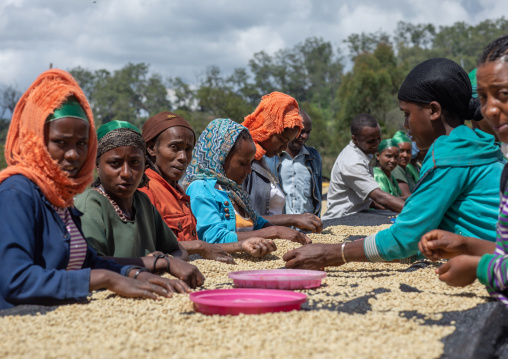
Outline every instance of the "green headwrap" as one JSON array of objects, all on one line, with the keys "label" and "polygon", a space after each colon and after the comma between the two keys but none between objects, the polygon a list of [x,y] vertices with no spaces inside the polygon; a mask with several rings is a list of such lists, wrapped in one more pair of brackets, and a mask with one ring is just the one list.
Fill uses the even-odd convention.
[{"label": "green headwrap", "polygon": [[471,82],[472,88],[472,96],[473,98],[477,98],[477,81],[476,76],[477,68],[473,69],[468,75]]},{"label": "green headwrap", "polygon": [[79,103],[76,98],[70,98],[59,108],[55,109],[54,113],[47,117],[46,122],[56,121],[55,120],[66,117],[78,118],[89,122],[89,120],[85,112]]},{"label": "green headwrap", "polygon": [[395,143],[397,145],[400,143],[409,142],[407,143],[412,143],[412,142],[408,136],[406,135],[404,131],[400,130],[401,131],[397,131],[392,138],[392,139]]},{"label": "green headwrap", "polygon": [[122,128],[129,129],[135,131],[140,134],[142,134],[141,133],[137,127],[128,122],[124,121],[112,121],[102,125],[97,131],[97,136],[99,141],[102,137],[103,137],[108,133],[114,130]]},{"label": "green headwrap", "polygon": [[397,143],[394,140],[390,139],[386,139],[381,141],[378,147],[378,153],[382,153],[386,148],[391,147],[397,147]]}]

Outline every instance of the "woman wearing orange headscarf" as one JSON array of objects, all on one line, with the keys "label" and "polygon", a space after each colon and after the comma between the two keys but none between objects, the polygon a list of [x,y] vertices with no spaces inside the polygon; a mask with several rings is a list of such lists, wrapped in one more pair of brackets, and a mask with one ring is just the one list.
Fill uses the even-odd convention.
[{"label": "woman wearing orange headscarf", "polygon": [[84,94],[72,76],[61,70],[49,70],[40,75],[20,99],[14,111],[5,147],[5,157],[9,167],[0,173],[0,217],[2,221],[0,228],[0,310],[20,304],[43,304],[74,300],[85,300],[90,291],[104,288],[125,296],[155,298],[159,295],[168,297],[170,292],[189,290],[186,284],[178,280],[172,281],[148,273],[146,268],[134,266],[121,266],[109,261],[101,260],[94,251],[87,247],[80,228],[79,212],[73,208],[73,197],[83,191],[92,180],[97,144],[92,112]]},{"label": "woman wearing orange headscarf", "polygon": [[303,127],[303,121],[299,113],[299,107],[297,101],[291,96],[278,92],[273,92],[262,97],[261,102],[252,114],[246,116],[242,125],[248,128],[256,147],[256,155],[252,165],[252,172],[244,182],[243,187],[250,194],[252,207],[266,219],[274,225],[291,226],[314,232],[322,232],[322,222],[318,217],[312,214],[296,214],[288,215],[283,213],[285,202],[285,195],[278,182],[277,177],[272,174],[263,157],[271,157],[275,156],[286,150],[288,143],[295,138]]}]

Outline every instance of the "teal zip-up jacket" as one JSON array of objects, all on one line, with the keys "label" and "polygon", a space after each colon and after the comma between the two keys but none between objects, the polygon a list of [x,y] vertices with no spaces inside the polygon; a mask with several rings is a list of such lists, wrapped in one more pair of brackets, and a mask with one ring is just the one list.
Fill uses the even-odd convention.
[{"label": "teal zip-up jacket", "polygon": [[462,235],[480,238],[494,242],[496,238],[496,227],[499,205],[499,184],[505,160],[493,136],[480,130],[473,130],[462,124],[453,130],[450,135],[439,137],[430,148],[422,166],[420,179],[413,193],[406,201],[404,208],[391,227],[365,239],[364,248],[367,258],[373,262],[399,259],[403,262],[411,262],[422,256],[418,251],[418,243],[423,235],[432,229],[441,229]]}]

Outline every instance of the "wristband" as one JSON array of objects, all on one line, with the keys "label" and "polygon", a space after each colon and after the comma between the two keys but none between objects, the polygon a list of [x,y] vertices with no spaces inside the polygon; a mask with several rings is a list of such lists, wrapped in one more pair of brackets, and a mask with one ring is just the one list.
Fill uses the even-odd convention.
[{"label": "wristband", "polygon": [[130,272],[135,269],[138,269],[143,268],[143,267],[135,265],[131,265],[131,267],[130,265],[126,271],[125,276],[128,277],[129,277]]},{"label": "wristband", "polygon": [[342,259],[344,263],[347,263],[347,261],[345,257],[345,248],[346,242],[343,242],[342,245],[341,249]]},{"label": "wristband", "polygon": [[166,267],[165,272],[169,273],[170,263],[169,264],[168,254],[162,254],[155,256],[155,259],[153,265],[152,273],[156,273],[156,264],[159,259],[164,258],[166,261]]},{"label": "wristband", "polygon": [[133,279],[137,279],[138,275],[142,272],[149,272],[149,270],[148,269],[144,267],[140,267],[135,274],[133,278]]}]

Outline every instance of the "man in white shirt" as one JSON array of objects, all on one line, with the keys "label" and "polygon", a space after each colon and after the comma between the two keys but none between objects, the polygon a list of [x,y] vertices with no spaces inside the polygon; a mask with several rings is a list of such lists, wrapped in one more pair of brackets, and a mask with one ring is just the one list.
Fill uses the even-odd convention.
[{"label": "man in white shirt", "polygon": [[337,158],[332,170],[330,184],[327,196],[327,210],[323,216],[323,220],[331,219],[349,215],[368,209],[373,201],[381,207],[400,213],[404,205],[404,201],[381,190],[373,176],[373,170],[370,164],[373,156],[377,151],[382,136],[378,122],[373,116],[366,114],[357,115],[352,121],[351,128],[352,140],[342,151]]}]

